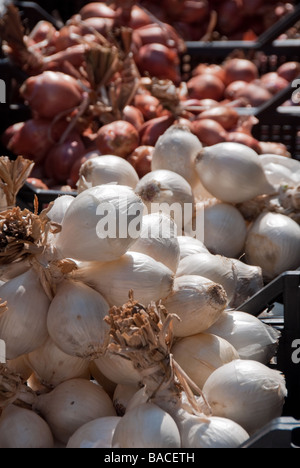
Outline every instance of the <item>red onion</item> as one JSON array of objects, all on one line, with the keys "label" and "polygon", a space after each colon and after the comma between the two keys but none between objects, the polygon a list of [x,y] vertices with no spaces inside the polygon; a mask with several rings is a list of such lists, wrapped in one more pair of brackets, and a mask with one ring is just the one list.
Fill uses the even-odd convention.
[{"label": "red onion", "polygon": [[111,8],[103,2],[90,2],[82,7],[79,12],[79,16],[80,15],[82,19],[84,19],[92,17],[115,18],[116,14],[116,12]]},{"label": "red onion", "polygon": [[248,82],[248,83],[258,78],[258,70],[256,65],[252,62],[250,60],[237,58],[232,58],[234,59],[229,59],[225,62],[224,66],[225,76],[225,83],[228,85],[234,81],[238,81],[240,80]]},{"label": "red onion", "polygon": [[156,97],[152,95],[147,93],[142,93],[144,94],[136,94],[133,101],[133,105],[141,112],[145,120],[148,120],[161,116],[162,112],[163,112],[163,108],[159,101]]},{"label": "red onion", "polygon": [[217,27],[218,31],[222,34],[229,35],[240,29],[244,22],[243,11],[242,6],[239,0],[226,0],[221,3],[217,10],[217,14],[218,20]]},{"label": "red onion", "polygon": [[248,84],[245,88],[238,91],[236,95],[236,98],[242,97],[248,99],[249,102],[252,107],[258,107],[270,100],[272,97],[272,95],[268,90],[261,86],[257,84],[253,83],[248,83]]},{"label": "red onion", "polygon": [[123,109],[122,116],[122,120],[124,120],[130,123],[138,130],[140,129],[144,122],[144,118],[142,112],[136,107],[132,105],[128,105]]},{"label": "red onion", "polygon": [[49,22],[41,19],[31,31],[29,36],[30,40],[34,42],[34,43],[38,43],[47,39],[48,41],[55,37],[58,33],[58,32],[52,23]]},{"label": "red onion", "polygon": [[280,91],[286,88],[289,84],[289,82],[284,78],[279,76],[277,72],[272,72],[264,74],[261,78],[260,83],[272,94],[276,94]]},{"label": "red onion", "polygon": [[128,162],[130,162],[136,171],[139,177],[141,178],[148,173],[151,172],[151,167],[152,155],[154,150],[154,146],[149,146],[143,145],[145,146],[140,146],[136,148],[132,154],[127,158]]},{"label": "red onion", "polygon": [[179,50],[180,46],[180,41],[177,33],[173,27],[168,24],[162,23],[163,24],[153,23],[141,27],[137,29],[133,32],[133,40],[138,37],[138,40],[142,45],[154,43],[164,44],[165,46]]},{"label": "red onion", "polygon": [[43,69],[46,70],[51,66],[51,70],[53,70],[55,65],[57,71],[61,71],[62,65],[63,67],[64,62],[70,62],[74,67],[78,68],[84,64],[85,60],[85,54],[87,50],[87,46],[83,44],[76,44],[68,47],[64,50],[59,51],[52,55],[44,58],[44,64]]},{"label": "red onion", "polygon": [[200,75],[197,75],[188,80],[187,84],[188,94],[189,98],[204,99],[212,99],[218,101],[222,99],[225,87],[222,81],[216,76],[208,74],[204,74]]},{"label": "red onion", "polygon": [[229,142],[233,142],[243,144],[249,147],[255,151],[259,154],[261,153],[260,142],[253,137],[245,133],[239,132],[229,132],[227,136],[227,141]]},{"label": "red onion", "polygon": [[175,121],[175,117],[171,115],[165,115],[163,116],[154,118],[144,123],[140,130],[140,145],[145,146],[155,146],[158,139]]},{"label": "red onion", "polygon": [[152,21],[148,14],[141,8],[137,5],[133,5],[131,12],[131,18],[129,23],[129,27],[133,28],[131,29],[136,29],[146,25],[152,23]]},{"label": "red onion", "polygon": [[300,75],[300,62],[293,61],[295,62],[287,62],[283,64],[278,68],[277,72],[279,76],[285,79],[289,82],[290,82],[299,77]]},{"label": "red onion", "polygon": [[70,170],[69,176],[66,181],[68,185],[69,185],[73,188],[76,188],[76,184],[79,178],[79,172],[82,164],[88,160],[89,159],[94,158],[99,156],[101,154],[97,151],[92,151],[88,153],[87,153],[75,160]]},{"label": "red onion", "polygon": [[181,21],[188,23],[200,23],[205,20],[208,16],[210,8],[207,0],[186,0],[184,3],[184,8],[180,17]]},{"label": "red onion", "polygon": [[179,84],[181,80],[179,65],[180,64],[179,57],[176,51],[162,44],[153,43],[143,45],[140,49],[137,58],[137,65],[141,74],[144,75],[149,75],[161,79],[168,79],[172,81],[176,84]]},{"label": "red onion", "polygon": [[227,133],[225,129],[216,121],[209,119],[204,119],[202,120],[195,120],[192,124],[193,132],[199,139],[203,146],[209,146],[214,145],[218,143],[225,142],[227,138]]},{"label": "red onion", "polygon": [[84,36],[88,34],[90,34],[94,32],[93,30],[95,30],[106,37],[108,33],[112,28],[114,23],[114,20],[110,18],[90,17],[91,18],[86,18],[81,25],[81,34]]},{"label": "red onion", "polygon": [[214,120],[220,124],[225,130],[229,130],[236,126],[239,119],[239,115],[237,111],[233,108],[228,107],[224,106],[217,106],[210,109],[204,111],[199,114],[198,118],[199,120],[204,119],[210,119]]},{"label": "red onion", "polygon": [[31,177],[29,178],[25,181],[34,187],[34,188],[39,189],[45,190],[49,190],[49,188],[42,180],[38,178]]},{"label": "red onion", "polygon": [[245,88],[245,87],[248,83],[245,81],[239,80],[238,80],[231,82],[225,89],[224,93],[224,97],[229,99],[232,100],[236,99],[236,95],[238,91]]},{"label": "red onion", "polygon": [[203,64],[201,63],[193,69],[192,74],[194,77],[195,75],[210,74],[216,76],[223,82],[225,81],[225,73],[224,69],[220,65],[214,64]]},{"label": "red onion", "polygon": [[125,158],[129,156],[135,149],[139,144],[139,134],[136,128],[130,123],[124,120],[118,120],[102,126],[97,132],[96,145],[98,150],[103,154],[110,154],[118,156]]},{"label": "red onion", "polygon": [[44,159],[46,154],[62,134],[67,124],[65,121],[59,122],[52,126],[51,121],[43,119],[29,119],[28,121],[16,124],[15,125],[17,128],[7,145],[8,149],[17,155],[21,154],[21,155],[38,163]]},{"label": "red onion", "polygon": [[70,175],[71,170],[76,160],[81,158],[85,152],[85,148],[79,135],[75,132],[70,134],[64,143],[54,145],[47,154],[45,160],[45,173],[46,177],[53,180],[57,184],[65,184]]},{"label": "red onion", "polygon": [[28,103],[33,113],[41,117],[52,119],[61,113],[79,105],[82,99],[82,91],[75,78],[61,72],[45,71],[39,75],[30,77],[24,82],[20,89],[20,92],[22,96]]}]

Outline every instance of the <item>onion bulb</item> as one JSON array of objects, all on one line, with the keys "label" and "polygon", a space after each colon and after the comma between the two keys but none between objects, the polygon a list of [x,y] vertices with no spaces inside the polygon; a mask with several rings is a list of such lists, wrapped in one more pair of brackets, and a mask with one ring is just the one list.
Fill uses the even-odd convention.
[{"label": "onion bulb", "polygon": [[173,345],[171,350],[175,360],[198,387],[202,389],[206,381],[213,371],[227,363],[239,358],[238,353],[232,345],[224,339],[212,334],[206,333],[200,333],[182,338]]},{"label": "onion bulb", "polygon": [[158,406],[152,403],[145,403],[138,406],[127,412],[121,419],[115,429],[112,442],[113,448],[181,448],[181,443],[180,434],[177,426],[173,418],[165,411]]},{"label": "onion bulb", "polygon": [[279,155],[273,154],[263,154],[259,157],[267,177],[270,183],[275,186],[285,184],[294,185],[299,183],[300,179],[300,162],[294,159]]},{"label": "onion bulb", "polygon": [[101,417],[93,420],[85,424],[78,429],[70,438],[66,446],[67,449],[74,448],[94,448],[94,445],[97,444],[97,448],[110,448],[114,431],[121,418],[118,416],[108,416],[106,417]]},{"label": "onion bulb", "polygon": [[173,292],[163,303],[168,313],[177,315],[173,320],[174,337],[183,337],[193,335],[204,331],[217,320],[227,305],[227,296],[223,287],[206,278],[199,276],[188,275],[175,278]]},{"label": "onion bulb", "polygon": [[287,394],[285,383],[285,379],[279,371],[272,369],[261,363],[251,360],[244,360],[236,359],[218,368],[209,376],[204,385],[203,392],[211,408],[213,415],[228,418],[238,423],[251,435],[255,432],[274,419],[281,416],[284,400]]},{"label": "onion bulb", "polygon": [[289,217],[280,213],[264,212],[253,223],[246,238],[245,247],[246,262],[261,267],[263,276],[267,280],[271,280],[285,271],[296,269],[300,266],[300,227],[298,223]]},{"label": "onion bulb", "polygon": [[0,288],[0,296],[2,301],[7,301],[7,310],[0,311],[0,337],[6,344],[6,355],[7,359],[14,359],[34,350],[43,344],[48,337],[47,322],[47,317],[50,301],[41,284],[37,273],[32,268],[24,273],[4,283]]},{"label": "onion bulb", "polygon": [[207,248],[206,247],[203,242],[198,239],[186,235],[184,236],[178,236],[177,239],[179,244],[180,252],[180,260],[181,260],[186,257],[195,253],[199,253],[208,252]]},{"label": "onion bulb", "polygon": [[204,238],[203,241],[208,250],[212,253],[222,255],[226,257],[233,258],[237,257],[242,253],[247,233],[247,228],[245,220],[237,208],[227,203],[216,203],[209,206],[204,206],[200,203],[196,205],[196,218],[201,211],[203,215]]},{"label": "onion bulb", "polygon": [[134,368],[133,363],[129,360],[122,357],[116,354],[106,354],[100,356],[92,362],[96,369],[96,373],[98,369],[107,379],[108,379],[116,384],[130,385],[133,386],[140,384],[141,378],[140,373]]},{"label": "onion bulb", "polygon": [[199,153],[196,159],[196,169],[203,185],[212,195],[221,201],[229,203],[240,203],[251,199],[262,194],[266,194],[274,192],[273,186],[268,182],[258,154],[252,149],[240,143],[225,142],[205,148]]},{"label": "onion bulb", "polygon": [[58,348],[50,337],[49,337],[43,346],[28,354],[27,359],[29,365],[34,372],[36,377],[42,384],[49,388],[56,387],[59,383],[72,378],[81,377],[84,375],[90,376],[88,370],[89,365],[88,361],[78,357],[66,354]]},{"label": "onion bulb", "polygon": [[275,354],[278,347],[278,341],[281,333],[276,329],[266,324],[258,318],[245,312],[234,310],[226,310],[221,313],[217,321],[205,331],[208,333],[212,333],[225,339],[232,344],[239,354],[240,358],[254,360],[267,365]]},{"label": "onion bulb", "polygon": [[167,170],[171,169],[185,178],[192,188],[198,183],[199,179],[195,170],[195,161],[197,154],[202,150],[202,145],[197,136],[192,133],[187,127],[183,127],[179,125],[173,125],[161,135],[155,145],[152,157],[152,161],[151,165],[152,171],[163,169]]},{"label": "onion bulb", "polygon": [[166,298],[171,292],[173,285],[173,272],[160,262],[145,254],[138,252],[128,252],[119,259],[109,262],[87,262],[82,264],[73,274],[75,279],[80,280],[88,284],[101,294],[111,306],[118,305],[125,303],[128,298],[129,291],[133,289],[136,300],[146,304],[155,301]]},{"label": "onion bulb", "polygon": [[125,413],[129,403],[133,397],[139,390],[140,386],[136,385],[117,384],[113,396],[113,403],[117,413],[119,416],[123,416]]},{"label": "onion bulb", "polygon": [[14,405],[10,405],[5,408],[0,418],[0,448],[11,448],[16,449],[21,448],[54,448],[54,442],[52,433],[47,423],[38,414],[31,410],[23,408]]},{"label": "onion bulb", "polygon": [[170,217],[160,212],[153,213],[143,216],[142,228],[141,233],[139,238],[129,250],[146,254],[165,265],[175,273],[179,263],[180,253],[178,241],[176,236],[177,230],[176,225]]},{"label": "onion bulb", "polygon": [[135,189],[135,193],[141,198],[146,208],[145,214],[153,213],[161,211],[174,219],[178,229],[178,233],[184,230],[184,227],[189,224],[192,218],[194,206],[194,199],[191,186],[181,175],[176,172],[164,169],[158,169],[147,173],[138,183]]},{"label": "onion bulb", "polygon": [[119,156],[111,155],[105,155],[101,156],[86,160],[81,167],[79,173],[79,179],[77,183],[78,193],[80,193],[88,188],[104,184],[113,183],[128,186],[134,188],[138,182],[139,178],[133,166],[126,160]]},{"label": "onion bulb", "polygon": [[48,332],[54,343],[61,351],[71,356],[84,359],[95,359],[101,351],[107,330],[107,326],[103,319],[108,314],[109,306],[106,300],[96,291],[87,285],[78,281],[66,280],[58,285],[57,291],[50,305],[48,313],[47,322]]},{"label": "onion bulb", "polygon": [[58,236],[56,246],[62,257],[70,257],[82,261],[106,261],[113,260],[122,256],[139,236],[143,211],[143,202],[134,192],[132,188],[126,186],[106,184],[93,187],[86,190],[77,196],[66,211],[62,224],[62,229]]},{"label": "onion bulb", "polygon": [[54,436],[58,441],[66,444],[75,431],[88,422],[97,418],[109,416],[117,416],[112,401],[105,391],[97,384],[85,379],[72,379],[60,384],[49,393],[39,395],[34,409],[38,410],[50,427]]}]

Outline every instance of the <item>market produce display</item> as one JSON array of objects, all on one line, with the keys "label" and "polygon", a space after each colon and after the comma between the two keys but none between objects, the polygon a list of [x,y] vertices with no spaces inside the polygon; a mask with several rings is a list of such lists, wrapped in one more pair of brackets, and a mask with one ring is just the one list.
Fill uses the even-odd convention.
[{"label": "market produce display", "polygon": [[[300,164],[281,142],[259,142],[250,134],[256,117],[239,115],[238,107],[255,107],[267,101],[299,75],[300,63],[291,61],[272,74],[261,76],[256,64],[247,59],[230,57],[221,65],[199,65],[186,82],[180,76],[180,57],[185,45],[177,14],[192,31],[192,17],[205,21],[211,16],[211,5],[205,1],[87,3],[59,30],[45,20],[26,33],[16,8],[10,5],[0,22],[3,51],[27,76],[16,93],[18,101],[29,107],[32,118],[7,127],[1,139],[15,158],[0,156],[0,343],[5,343],[5,359],[0,364],[0,448],[238,448],[272,420],[281,416],[288,393],[284,374],[274,366],[281,336],[280,330],[241,310],[242,304],[280,274],[300,267]],[[18,205],[18,193],[28,180],[37,187],[76,190],[76,194],[62,194],[42,210],[35,198],[33,211]],[[256,2],[257,17],[270,9],[275,13],[270,22],[293,7],[285,1],[274,9],[274,2]],[[249,6],[242,23],[233,32],[239,31],[253,14]],[[247,2],[226,2],[226,8],[237,7]],[[214,1],[217,12],[224,5]]]}]

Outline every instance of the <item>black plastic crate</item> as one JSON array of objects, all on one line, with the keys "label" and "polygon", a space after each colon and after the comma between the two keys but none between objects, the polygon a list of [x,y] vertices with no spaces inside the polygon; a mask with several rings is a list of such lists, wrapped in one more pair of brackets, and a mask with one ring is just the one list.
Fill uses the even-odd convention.
[{"label": "black plastic crate", "polygon": [[183,79],[188,79],[191,75],[192,70],[200,63],[217,64],[221,64],[228,56],[239,56],[250,59],[256,63],[261,74],[276,70],[282,64],[288,61],[300,61],[300,39],[277,40],[279,36],[287,31],[300,20],[300,4],[296,4],[293,12],[284,17],[262,34],[254,41],[186,41],[186,51],[181,57],[181,68]]},{"label": "black plastic crate", "polygon": [[300,421],[290,417],[282,417],[280,418],[276,418],[248,439],[245,443],[240,446],[240,448],[300,448]]},{"label": "black plastic crate", "polygon": [[[300,401],[299,397],[300,393],[300,269],[293,271],[287,271],[276,278],[249,299],[239,306],[239,310],[246,312],[258,317],[266,323],[280,330],[281,335],[277,352],[272,366],[283,373],[285,376],[288,394],[283,409],[283,415],[300,419]],[[281,304],[283,312],[278,316],[270,313],[277,303]]]}]

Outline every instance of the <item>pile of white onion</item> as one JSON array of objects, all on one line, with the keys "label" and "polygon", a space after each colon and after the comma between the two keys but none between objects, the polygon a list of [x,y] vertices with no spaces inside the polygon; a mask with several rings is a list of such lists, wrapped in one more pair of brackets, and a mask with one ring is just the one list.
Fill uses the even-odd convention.
[{"label": "pile of white onion", "polygon": [[[0,417],[0,447],[135,447],[160,448],[238,447],[256,431],[281,414],[286,394],[285,382],[281,374],[268,366],[277,350],[280,333],[259,319],[242,311],[240,305],[263,287],[264,283],[285,270],[300,267],[300,225],[286,213],[264,210],[251,220],[245,218],[240,205],[256,203],[257,198],[277,194],[278,183],[298,183],[298,162],[288,167],[270,156],[262,163],[255,151],[235,143],[225,143],[206,148],[185,128],[173,126],[159,139],[153,155],[153,171],[138,180],[125,161],[113,155],[96,155],[82,166],[77,197],[64,196],[56,199],[47,215],[52,223],[43,252],[32,256],[31,260],[5,266],[1,275],[0,339],[5,341],[7,362],[0,372],[21,376],[26,385],[15,390],[15,397],[7,403]],[[107,352],[109,328],[107,318],[111,311],[126,304],[131,289],[137,302],[145,306],[154,303],[165,310],[159,326],[168,327],[171,320],[174,337],[170,351],[175,368],[183,375],[198,406],[198,411],[190,406],[191,395],[184,390],[180,398],[175,400],[164,386],[148,402],[147,386],[151,372],[141,372],[132,360],[122,354]],[[176,218],[168,208],[173,205],[188,209],[182,219]],[[195,232],[193,222],[205,223]],[[207,199],[199,201],[201,187]]]}]

